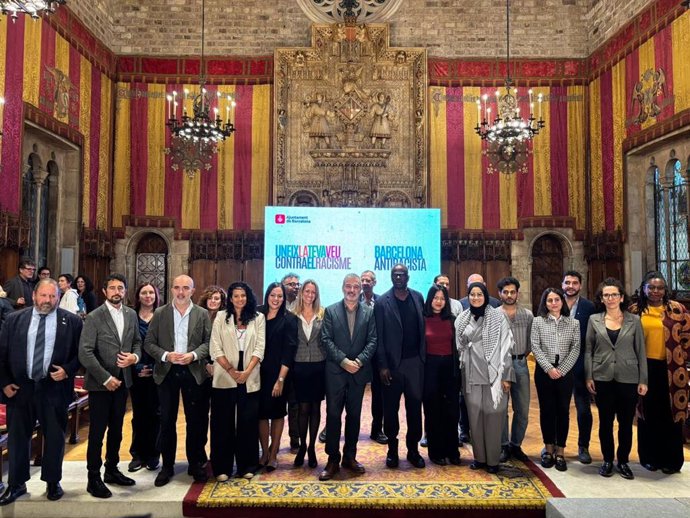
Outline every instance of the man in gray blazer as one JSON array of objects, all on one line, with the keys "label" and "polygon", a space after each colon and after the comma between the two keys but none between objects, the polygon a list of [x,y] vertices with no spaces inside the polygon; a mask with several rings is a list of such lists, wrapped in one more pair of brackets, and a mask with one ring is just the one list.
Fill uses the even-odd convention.
[{"label": "man in gray blazer", "polygon": [[177,440],[176,427],[180,393],[183,399],[186,422],[186,452],[188,463],[188,474],[192,475],[195,481],[204,482],[209,479],[204,466],[207,460],[205,449],[207,438],[210,391],[210,378],[205,368],[205,363],[209,356],[209,347],[211,324],[207,311],[193,303],[191,298],[195,290],[193,280],[187,274],[174,278],[172,290],[173,301],[157,309],[150,323],[144,347],[156,362],[153,375],[154,381],[157,385],[161,412],[160,446],[163,462],[162,468],[155,481],[155,485],[159,487],[168,483],[173,475]]},{"label": "man in gray blazer", "polygon": [[326,308],[322,329],[321,341],[327,353],[326,370],[326,393],[327,411],[326,434],[326,452],[329,456],[326,467],[319,476],[319,480],[328,481],[338,472],[341,455],[339,449],[342,411],[346,408],[345,441],[341,466],[361,475],[365,470],[364,466],[356,460],[357,442],[359,436],[362,402],[365,386],[372,379],[371,361],[376,349],[376,327],[372,309],[360,302],[361,284],[359,276],[353,273],[345,276],[343,283],[344,299]]},{"label": "man in gray blazer", "polygon": [[[85,320],[79,346],[79,360],[86,370],[84,387],[89,393],[90,422],[87,452],[88,492],[98,498],[108,498],[113,495],[103,482],[131,487],[135,481],[121,473],[117,467],[122,436],[122,428],[129,388],[132,384],[133,368],[141,356],[141,340],[136,312],[122,303],[126,297],[126,279],[120,274],[112,274],[105,279],[103,290],[106,300],[104,304],[90,313]],[[106,446],[104,482],[100,476],[102,443],[107,428],[108,434]]]}]

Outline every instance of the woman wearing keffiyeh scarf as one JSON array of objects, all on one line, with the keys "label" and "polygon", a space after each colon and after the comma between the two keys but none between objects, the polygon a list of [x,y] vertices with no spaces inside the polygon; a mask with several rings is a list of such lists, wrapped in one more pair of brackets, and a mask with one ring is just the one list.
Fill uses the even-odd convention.
[{"label": "woman wearing keffiyeh scarf", "polygon": [[474,459],[469,468],[474,469],[485,468],[488,473],[498,473],[501,447],[501,434],[504,416],[507,410],[508,398],[507,394],[514,379],[511,357],[514,341],[509,324],[502,311],[488,306],[489,296],[486,286],[482,283],[471,283],[468,289],[470,307],[458,316],[455,324],[457,346],[463,373],[465,399],[469,416]]}]

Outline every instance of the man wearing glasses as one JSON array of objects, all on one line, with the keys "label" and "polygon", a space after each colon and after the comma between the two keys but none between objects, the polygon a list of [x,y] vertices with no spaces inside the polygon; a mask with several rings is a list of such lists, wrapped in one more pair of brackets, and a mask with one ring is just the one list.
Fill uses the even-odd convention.
[{"label": "man wearing glasses", "polygon": [[281,282],[285,288],[286,292],[286,306],[287,310],[292,312],[295,308],[297,295],[300,287],[299,277],[297,274],[290,272],[284,276]]},{"label": "man wearing glasses", "polygon": [[15,309],[20,309],[32,304],[32,300],[34,284],[34,275],[36,271],[36,264],[30,259],[24,258],[19,262],[18,275],[7,282],[4,288],[7,294],[5,298],[12,304]]}]

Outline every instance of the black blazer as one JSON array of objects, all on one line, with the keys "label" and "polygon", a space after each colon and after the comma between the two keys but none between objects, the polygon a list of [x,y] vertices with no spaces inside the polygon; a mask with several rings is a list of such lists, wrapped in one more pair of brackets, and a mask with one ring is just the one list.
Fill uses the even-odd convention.
[{"label": "black blazer", "polygon": [[[378,345],[376,355],[376,359],[379,369],[398,369],[402,358],[402,334],[403,328],[393,287],[378,298],[374,307],[374,312]],[[426,354],[425,335],[425,325],[423,313],[424,302],[422,294],[412,289],[407,289],[415,307],[416,316],[418,321],[419,336],[417,338],[420,360],[425,361]]]},{"label": "black blazer", "polygon": [[327,358],[326,367],[326,376],[344,376],[350,374],[339,365],[346,358],[350,360],[358,359],[362,364],[362,368],[352,376],[357,384],[363,385],[371,380],[371,359],[375,353],[377,345],[376,327],[372,310],[362,303],[358,304],[355,319],[354,331],[351,338],[350,335],[346,311],[342,300],[326,308],[321,333],[321,342],[326,351]]},{"label": "black blazer", "polygon": [[580,296],[578,303],[576,314],[570,316],[575,318],[580,324],[581,343],[580,355],[581,359],[584,355],[585,348],[582,345],[586,343],[586,337],[588,326],[589,318],[595,311],[595,305],[589,300]]},{"label": "black blazer", "polygon": [[[2,392],[2,402],[9,404],[19,401],[29,392],[21,389],[33,382],[29,377],[27,371],[27,336],[33,311],[33,306],[17,311],[9,315],[0,333],[0,389],[13,383],[21,387],[13,398],[7,398]],[[67,406],[73,399],[73,378],[79,368],[78,353],[78,348],[82,327],[81,319],[68,311],[58,308],[56,336],[51,364],[59,365],[66,371],[68,378],[58,382],[54,381],[48,376],[39,382],[46,385],[46,390],[41,391],[48,400]]]}]

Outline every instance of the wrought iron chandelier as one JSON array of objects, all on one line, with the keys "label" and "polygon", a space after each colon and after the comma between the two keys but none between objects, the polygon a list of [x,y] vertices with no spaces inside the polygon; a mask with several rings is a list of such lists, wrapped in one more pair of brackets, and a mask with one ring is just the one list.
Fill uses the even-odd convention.
[{"label": "wrought iron chandelier", "polygon": [[66,0],[0,0],[0,12],[5,15],[9,14],[13,22],[17,20],[18,14],[28,14],[34,19],[38,19],[42,13],[49,14],[53,14],[58,6],[66,4]]},{"label": "wrought iron chandelier", "polygon": [[[234,113],[235,101],[230,95],[225,98],[218,91],[215,106],[212,106],[212,99],[205,88],[204,64],[205,36],[205,0],[202,0],[202,16],[201,55],[199,85],[199,93],[193,97],[193,118],[188,115],[186,109],[182,107],[181,118],[178,118],[178,95],[176,91],[167,96],[168,108],[168,120],[167,125],[170,129],[173,136],[178,139],[199,144],[200,152],[202,146],[212,147],[230,137],[235,130],[232,120]],[[187,98],[191,95],[186,89],[183,96]],[[225,121],[220,117],[224,107]],[[213,109],[213,118],[209,115]]]},{"label": "wrought iron chandelier", "polygon": [[535,117],[533,91],[528,89],[529,103],[529,115],[526,119],[521,116],[518,101],[518,88],[512,88],[513,82],[510,76],[510,17],[509,0],[506,0],[506,19],[507,23],[506,40],[507,44],[505,92],[502,96],[499,90],[495,91],[496,103],[496,112],[493,116],[488,95],[484,95],[481,100],[476,100],[477,110],[477,125],[474,131],[484,140],[494,144],[514,146],[522,142],[526,142],[534,138],[545,125],[542,115],[542,94],[537,95],[538,111],[538,119]]}]

